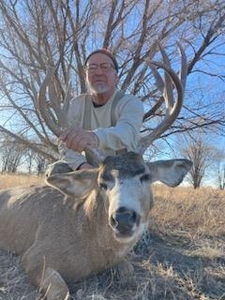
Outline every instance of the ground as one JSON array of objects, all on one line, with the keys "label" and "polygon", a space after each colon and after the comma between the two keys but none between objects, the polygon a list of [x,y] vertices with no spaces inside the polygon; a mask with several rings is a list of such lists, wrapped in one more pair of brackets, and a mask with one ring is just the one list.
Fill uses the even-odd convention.
[{"label": "ground", "polygon": [[[135,247],[133,252],[129,254],[134,266],[134,276],[120,279],[114,268],[91,277],[81,282],[71,283],[69,287],[72,295],[72,299],[81,300],[173,300],[221,300],[225,298],[225,192],[211,189],[203,189],[196,191],[190,188],[167,189],[156,185],[155,190],[156,197],[155,205],[150,215],[150,221],[149,230]],[[39,292],[29,283],[19,263],[19,258],[13,254],[0,250],[0,300],[39,300],[43,299]]]},{"label": "ground", "polygon": [[[162,236],[153,232],[145,235],[141,242],[135,248],[135,252],[130,255],[135,268],[134,276],[126,279],[122,282],[113,268],[79,283],[71,283],[70,289],[73,299],[91,300],[128,299],[142,300],[153,299],[173,299],[186,300],[197,299],[201,300],[212,299],[225,299],[225,257],[224,253],[225,239],[217,240],[206,239],[193,242],[186,237],[178,236]],[[29,284],[25,275],[19,264],[19,258],[12,254],[1,250],[0,255],[0,300],[34,300],[41,299],[41,295]]]}]

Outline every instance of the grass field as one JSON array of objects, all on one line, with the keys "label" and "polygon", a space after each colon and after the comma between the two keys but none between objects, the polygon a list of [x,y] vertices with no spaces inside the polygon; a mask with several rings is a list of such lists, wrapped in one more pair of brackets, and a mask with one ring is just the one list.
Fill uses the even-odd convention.
[{"label": "grass field", "polygon": [[[195,300],[225,299],[225,192],[207,188],[197,189],[178,187],[174,189],[165,187],[161,185],[154,185],[155,205],[151,213],[149,230],[135,248],[131,256],[135,270],[134,276],[121,281],[113,268],[79,283],[72,283],[70,287],[72,299],[93,300],[146,300],[150,299],[159,300],[163,299],[170,300]],[[41,299],[40,294],[28,282],[24,273],[20,267],[18,257],[12,254],[0,251],[0,300],[34,300]],[[0,189],[23,184],[28,185],[37,182],[43,182],[43,178],[35,177],[1,175],[0,180]]]}]

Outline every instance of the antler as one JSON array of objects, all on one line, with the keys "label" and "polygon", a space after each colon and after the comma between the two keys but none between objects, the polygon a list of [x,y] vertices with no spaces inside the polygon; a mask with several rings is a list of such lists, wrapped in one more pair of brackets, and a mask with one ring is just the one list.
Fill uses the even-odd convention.
[{"label": "antler", "polygon": [[[55,86],[55,80],[53,80],[54,76],[55,68],[49,67],[46,77],[43,82],[40,88],[39,94],[37,100],[37,105],[42,117],[49,128],[58,138],[62,132],[62,130],[67,128],[70,126],[67,121],[67,117],[66,113],[69,106],[69,102],[71,98],[71,86],[69,85],[65,95],[63,104],[61,106],[59,92],[57,95],[57,90]],[[93,148],[86,146],[85,151],[91,159],[93,161],[94,165],[98,165],[104,160],[105,156],[99,148]],[[48,87],[49,101],[48,103],[46,97],[47,93],[47,89]],[[50,106],[53,110],[53,113],[50,109]]]},{"label": "antler", "polygon": [[[165,116],[162,122],[149,134],[141,139],[140,144],[138,148],[138,152],[143,153],[154,140],[160,137],[163,132],[164,132],[174,123],[178,116],[183,105],[184,91],[186,82],[187,72],[187,59],[184,51],[180,44],[177,45],[179,49],[181,58],[181,69],[179,75],[172,70],[171,66],[170,61],[166,53],[159,44],[159,48],[163,58],[163,63],[158,62],[149,60],[146,60],[146,62],[150,67],[155,78],[157,89],[163,93],[163,95],[158,101],[147,116],[152,115],[165,101],[166,111]],[[165,72],[165,82],[157,70],[158,68],[162,68]],[[175,100],[173,95],[174,87],[177,93]]]},{"label": "antler", "polygon": [[[163,63],[150,60],[146,60],[147,65],[150,67],[155,78],[157,88],[163,95],[147,115],[147,117],[154,114],[159,107],[165,102],[166,112],[163,121],[153,130],[146,136],[141,139],[140,144],[137,150],[138,152],[143,154],[144,152],[154,140],[160,137],[162,133],[166,131],[173,123],[177,118],[183,105],[184,91],[187,74],[187,61],[186,56],[180,44],[178,44],[181,58],[181,69],[179,75],[171,68],[170,60],[165,52],[159,44],[159,48],[163,58]],[[57,87],[54,79],[53,81],[55,69],[50,67],[40,89],[39,95],[37,100],[38,108],[45,122],[52,132],[57,136],[59,136],[64,128],[71,127],[67,122],[67,117],[66,115],[71,97],[71,87],[69,84],[63,103],[60,103],[60,92],[57,93]],[[105,156],[98,148],[85,147],[85,151],[95,164],[98,165],[104,160]],[[164,81],[158,71],[161,67],[165,72],[165,78]],[[47,88],[48,88],[49,101],[46,100]],[[174,100],[174,88],[176,91],[176,96]],[[52,108],[53,112],[49,109]]]}]

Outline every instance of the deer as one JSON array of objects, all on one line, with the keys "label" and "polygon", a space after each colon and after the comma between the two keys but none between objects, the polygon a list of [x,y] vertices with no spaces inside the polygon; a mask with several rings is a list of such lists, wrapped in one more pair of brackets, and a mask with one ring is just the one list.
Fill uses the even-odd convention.
[{"label": "deer", "polygon": [[[148,60],[147,64],[151,67],[158,83],[158,88],[164,91],[164,99],[167,110],[164,120],[155,131],[142,138],[139,149],[135,152],[130,152],[116,156],[104,157],[99,149],[85,149],[98,164],[97,168],[74,171],[67,173],[55,174],[46,178],[46,185],[35,185],[28,187],[19,187],[0,191],[0,248],[15,253],[20,256],[22,266],[32,284],[38,287],[48,300],[57,300],[70,299],[68,283],[80,280],[111,267],[117,267],[121,274],[133,272],[132,264],[126,257],[140,239],[148,227],[151,209],[154,201],[151,189],[151,184],[158,181],[171,187],[179,185],[193,164],[187,159],[162,160],[153,162],[146,162],[143,158],[143,151],[175,121],[182,107],[185,81],[185,69],[186,65],[184,55],[182,59],[182,71],[179,75],[174,72],[168,62],[168,58],[161,48],[165,63],[156,62]],[[65,110],[61,109],[56,104],[58,120],[58,124],[49,113],[49,108],[46,99],[46,90],[51,81],[51,70],[41,86],[39,97],[39,106],[43,119],[56,136],[60,135],[62,128],[66,126]],[[156,68],[163,68],[167,74],[164,83]],[[175,101],[172,96],[174,87],[177,93]]]}]

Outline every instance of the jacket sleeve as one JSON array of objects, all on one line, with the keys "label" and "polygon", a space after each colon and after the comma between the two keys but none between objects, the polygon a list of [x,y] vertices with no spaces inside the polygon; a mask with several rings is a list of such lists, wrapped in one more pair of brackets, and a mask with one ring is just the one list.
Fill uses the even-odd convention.
[{"label": "jacket sleeve", "polygon": [[125,148],[129,151],[134,151],[137,149],[138,143],[140,139],[140,131],[142,124],[144,114],[144,110],[143,105],[140,99],[131,95],[125,95],[118,104],[116,111],[118,119],[115,127],[102,128],[98,128],[93,132],[98,136],[100,144],[100,148],[107,150],[107,149],[111,149],[115,151],[120,150]]}]

